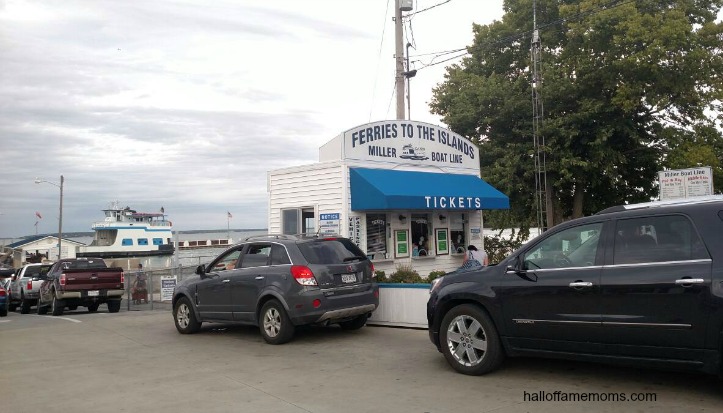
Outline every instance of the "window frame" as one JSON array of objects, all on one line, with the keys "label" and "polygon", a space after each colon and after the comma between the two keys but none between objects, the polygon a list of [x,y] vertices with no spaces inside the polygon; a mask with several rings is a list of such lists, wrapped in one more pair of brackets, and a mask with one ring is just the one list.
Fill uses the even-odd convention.
[{"label": "window frame", "polygon": [[[388,240],[389,236],[389,215],[384,212],[365,213],[365,238],[366,252],[367,256],[371,256],[370,259],[377,260],[386,259],[389,255],[389,244]],[[381,226],[381,231],[383,234],[382,238],[378,237],[378,232],[374,232],[375,238],[372,240],[377,240],[381,239],[383,243],[383,250],[370,251],[370,218],[374,218],[371,221],[372,223],[381,217],[383,217],[383,224],[373,224],[374,227]]]},{"label": "window frame", "polygon": [[[555,232],[545,237],[524,251],[519,257],[521,267],[526,271],[549,270],[563,270],[573,268],[588,268],[602,265],[606,243],[606,225],[605,221],[593,221],[571,226]],[[577,248],[564,255],[563,246],[563,241],[571,242],[571,239],[565,239],[564,234],[574,230],[578,230],[578,237],[584,232],[593,230],[596,228],[590,228],[586,230],[581,229],[585,227],[593,227],[598,225],[598,234],[590,236],[587,240],[581,242]],[[582,265],[588,263],[574,263],[569,260],[569,254],[579,251],[590,239],[591,238],[597,236],[597,245],[594,254],[593,261],[586,265]],[[540,267],[533,262],[530,266],[528,257],[534,252],[540,252],[541,256],[545,252],[554,252],[556,257],[550,258],[541,257],[540,259],[550,259],[552,263],[556,263],[555,260],[561,260],[558,254],[563,254],[564,258],[571,264],[564,266],[550,266]],[[554,242],[560,243],[560,250],[550,249],[543,251],[543,245]],[[542,260],[537,262],[541,264]]]},{"label": "window frame", "polygon": [[[247,245],[247,248],[244,249],[241,258],[241,265],[235,268],[242,269],[248,269],[255,268],[266,267],[270,265],[272,249],[272,244],[268,242],[255,242]],[[256,249],[258,247],[260,252],[263,248],[268,248],[268,253],[266,256],[266,261],[262,264],[255,262],[252,265],[248,258],[257,255],[264,255],[259,253],[255,253],[251,254],[250,252]]]},{"label": "window frame", "polygon": [[[668,262],[689,261],[704,259],[710,259],[710,254],[694,222],[688,215],[681,213],[665,213],[667,214],[644,215],[616,218],[612,232],[612,237],[610,259],[611,265],[638,265],[659,264]],[[688,249],[689,257],[672,258],[675,248],[667,252],[661,244],[665,246],[668,242],[661,242],[661,238],[664,238],[671,234],[677,234],[682,242],[679,248]],[[678,233],[671,227],[676,223],[684,222],[687,226],[688,234],[687,246],[683,237],[685,234]],[[633,239],[642,236],[651,236],[656,244],[645,245],[637,244]],[[638,235],[626,233],[625,230],[631,230],[639,227]],[[639,254],[640,259],[636,259],[635,253]],[[621,248],[621,242],[625,242],[625,246]],[[637,221],[640,225],[634,225]],[[670,219],[666,222],[662,220]],[[660,230],[664,228],[668,231]]]},{"label": "window frame", "polygon": [[[220,272],[229,271],[226,267],[231,261],[239,259],[242,255],[248,244],[243,244],[233,248],[226,251],[220,255],[210,263],[206,269],[206,273],[215,272]],[[238,260],[235,266],[238,268]],[[228,258],[233,256],[233,258]]]}]

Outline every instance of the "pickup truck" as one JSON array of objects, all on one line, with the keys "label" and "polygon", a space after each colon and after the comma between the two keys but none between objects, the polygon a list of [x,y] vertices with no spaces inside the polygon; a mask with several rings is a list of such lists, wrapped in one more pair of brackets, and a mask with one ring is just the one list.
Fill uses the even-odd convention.
[{"label": "pickup truck", "polygon": [[15,276],[13,275],[10,287],[10,300],[9,307],[10,311],[14,311],[19,305],[22,314],[28,314],[30,310],[31,306],[35,305],[39,296],[40,286],[42,282],[40,278],[41,274],[47,274],[52,264],[38,264],[28,264],[22,267]]},{"label": "pickup truck", "polygon": [[54,316],[62,315],[66,306],[71,310],[81,306],[87,307],[89,312],[96,312],[100,304],[107,304],[109,313],[114,313],[120,311],[121,301],[124,291],[124,274],[123,269],[118,267],[108,268],[102,258],[75,258],[60,260],[53,264],[47,275],[41,275],[40,294],[37,305],[37,314],[46,314],[49,308]]}]

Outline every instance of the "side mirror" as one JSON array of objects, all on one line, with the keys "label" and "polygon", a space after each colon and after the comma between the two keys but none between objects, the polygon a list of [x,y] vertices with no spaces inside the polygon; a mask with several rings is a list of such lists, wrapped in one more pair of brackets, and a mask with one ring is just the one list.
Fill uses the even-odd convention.
[{"label": "side mirror", "polygon": [[204,264],[200,264],[196,269],[195,273],[201,276],[202,277],[205,275],[206,269]]},{"label": "side mirror", "polygon": [[516,257],[512,263],[512,265],[508,265],[506,268],[506,273],[509,273],[522,274],[526,273],[526,270],[524,270],[522,265],[521,264],[521,260],[519,255],[518,257]]}]

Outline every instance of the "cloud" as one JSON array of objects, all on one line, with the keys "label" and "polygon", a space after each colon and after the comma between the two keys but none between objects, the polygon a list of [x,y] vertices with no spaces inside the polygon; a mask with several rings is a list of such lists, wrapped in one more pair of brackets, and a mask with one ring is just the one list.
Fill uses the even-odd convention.
[{"label": "cloud", "polygon": [[[65,177],[63,225],[66,231],[86,231],[114,199],[137,210],[156,211],[163,205],[178,229],[226,228],[226,211],[232,211],[234,228],[267,226],[267,172],[274,169],[317,162],[319,147],[342,131],[370,120],[389,119],[389,97],[393,87],[393,54],[391,13],[384,22],[386,0],[351,2],[277,0],[266,2],[239,0],[204,2],[196,0],[160,1],[40,1],[0,0],[0,166],[3,188],[0,204],[0,238],[33,234],[36,210],[42,214],[39,232],[57,231],[58,187],[32,183],[36,176],[58,184],[61,174]],[[439,50],[424,34],[454,49],[472,41],[471,26],[452,38],[459,18],[434,21],[435,14],[414,17],[416,41]],[[431,120],[423,102],[433,83],[443,79],[420,72],[413,82],[413,113],[415,120]],[[468,20],[466,7],[477,2],[459,1],[437,8],[458,7]],[[386,24],[385,39],[380,50],[381,31]]]}]

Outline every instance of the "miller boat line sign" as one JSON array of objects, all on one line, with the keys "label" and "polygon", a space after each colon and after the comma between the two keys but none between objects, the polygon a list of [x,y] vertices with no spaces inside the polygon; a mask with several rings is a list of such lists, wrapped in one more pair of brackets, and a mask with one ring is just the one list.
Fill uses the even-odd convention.
[{"label": "miller boat line sign", "polygon": [[436,166],[444,169],[453,168],[461,168],[479,172],[479,148],[469,140],[445,128],[421,122],[402,120],[387,120],[361,125],[351,129],[343,133],[342,158],[364,161],[378,161],[405,164]]}]

